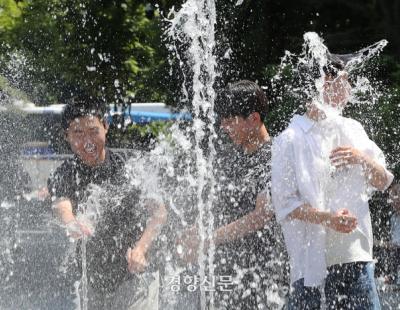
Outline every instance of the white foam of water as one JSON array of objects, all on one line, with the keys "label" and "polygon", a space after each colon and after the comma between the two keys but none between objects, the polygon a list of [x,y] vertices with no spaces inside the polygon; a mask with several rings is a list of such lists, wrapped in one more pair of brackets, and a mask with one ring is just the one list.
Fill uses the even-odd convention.
[{"label": "white foam of water", "polygon": [[[213,275],[214,244],[211,245],[207,257],[204,253],[204,239],[212,234],[214,224],[211,209],[214,194],[213,189],[212,163],[215,152],[212,141],[214,136],[214,125],[213,108],[215,96],[213,87],[216,76],[216,58],[213,53],[215,46],[215,33],[216,15],[215,2],[211,0],[188,0],[178,12],[172,10],[169,15],[170,26],[166,33],[172,40],[171,51],[175,51],[175,55],[180,59],[178,44],[184,42],[189,45],[185,53],[189,60],[192,74],[192,84],[193,96],[192,101],[194,138],[195,136],[194,159],[197,172],[195,177],[196,181],[199,218],[198,223],[198,231],[200,236],[199,259],[200,270],[199,275],[201,279],[206,279],[206,259],[209,270],[209,275]],[[206,304],[205,291],[201,288],[201,308],[205,310]],[[187,76],[184,72],[184,94],[189,94],[186,88]],[[206,146],[208,152],[204,152],[202,145],[204,139],[208,139]],[[211,133],[206,138],[206,132]],[[211,295],[211,308],[213,303]],[[204,191],[208,192],[206,196]]]},{"label": "white foam of water", "polygon": [[[283,76],[284,69],[288,67],[298,74],[297,78],[298,82],[295,86],[287,86],[287,90],[296,98],[304,98],[303,94],[321,110],[330,117],[336,117],[342,113],[343,107],[334,108],[324,102],[323,91],[326,74],[323,69],[328,63],[328,54],[330,53],[322,38],[314,32],[308,32],[304,34],[304,41],[302,51],[299,55],[286,51],[281,60],[281,65],[277,73],[272,80],[273,87]],[[373,44],[354,53],[345,55],[348,59],[344,69],[338,72],[339,76],[343,74],[348,74],[353,84],[349,100],[352,104],[370,104],[376,103],[382,94],[376,88],[363,70],[367,61],[379,55],[387,44],[387,40],[381,40]]]},{"label": "white foam of water", "polygon": [[81,288],[82,310],[87,310],[88,308],[88,289],[87,268],[87,256],[86,251],[87,237],[83,236],[81,243],[81,255],[82,259],[81,260],[82,267]]}]

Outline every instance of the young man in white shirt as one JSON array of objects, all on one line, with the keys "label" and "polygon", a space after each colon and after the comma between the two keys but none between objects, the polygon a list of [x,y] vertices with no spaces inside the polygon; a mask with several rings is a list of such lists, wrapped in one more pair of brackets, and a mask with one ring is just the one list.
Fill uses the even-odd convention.
[{"label": "young man in white shirt", "polygon": [[342,109],[349,100],[351,90],[347,74],[343,71],[345,63],[339,56],[329,54],[329,64],[324,68],[326,72],[321,99],[309,103],[305,115],[294,115],[288,128],[275,140],[272,153],[272,199],[278,220],[281,224],[290,258],[292,290],[288,309],[317,309],[321,307],[321,296],[320,289],[324,284],[327,309],[381,309],[374,280],[372,250],[373,242],[368,200],[374,189],[383,190],[390,185],[394,175],[387,171],[384,157],[380,149],[368,137],[361,124],[354,120],[337,115],[333,116],[324,112],[324,107]]}]

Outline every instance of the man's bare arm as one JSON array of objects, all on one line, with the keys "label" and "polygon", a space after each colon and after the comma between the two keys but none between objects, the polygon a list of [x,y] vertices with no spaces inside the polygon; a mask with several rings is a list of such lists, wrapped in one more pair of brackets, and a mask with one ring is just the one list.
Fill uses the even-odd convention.
[{"label": "man's bare arm", "polygon": [[148,205],[148,210],[152,213],[148,221],[145,229],[142,236],[136,244],[136,246],[143,248],[146,252],[150,248],[152,243],[157,236],[160,232],[162,227],[165,223],[167,219],[167,212],[165,206],[162,204],[154,201],[150,201],[147,205]]},{"label": "man's bare arm", "polygon": [[57,217],[63,224],[67,224],[72,221],[76,220],[75,216],[73,213],[72,205],[71,201],[67,198],[60,198],[56,200],[57,201],[53,204],[53,208],[55,212]]},{"label": "man's bare arm", "polygon": [[267,203],[269,203],[269,199],[263,194],[258,194],[256,202],[256,208],[252,211],[239,219],[226,225],[221,227],[214,231],[213,238],[213,242],[217,245],[236,240],[241,238],[247,235],[263,228],[266,224],[273,216],[273,212],[267,208]]},{"label": "man's bare arm", "polygon": [[386,171],[383,166],[382,166],[367,156],[365,156],[364,163],[364,168],[367,174],[367,177],[369,181],[370,185],[381,191],[385,190],[385,189],[388,185],[389,180]]},{"label": "man's bare arm", "polygon": [[85,236],[89,236],[93,233],[92,229],[87,226],[88,225],[83,224],[77,220],[73,212],[72,205],[71,201],[67,198],[60,198],[56,200],[53,206],[55,212],[57,217],[61,222],[62,224],[66,226],[68,235],[75,239],[78,239],[85,235]]},{"label": "man's bare arm", "polygon": [[345,233],[349,233],[353,231],[357,226],[357,220],[347,209],[342,209],[334,213],[326,211],[322,211],[307,204],[305,204],[300,206],[290,213],[288,216],[289,219],[295,219],[303,221],[314,224],[319,224],[330,228],[339,232]]}]

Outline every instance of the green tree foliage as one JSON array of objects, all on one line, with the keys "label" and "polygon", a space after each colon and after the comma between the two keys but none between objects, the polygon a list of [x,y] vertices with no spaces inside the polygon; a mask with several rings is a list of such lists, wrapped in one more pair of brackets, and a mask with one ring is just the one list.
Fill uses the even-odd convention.
[{"label": "green tree foliage", "polygon": [[296,53],[300,50],[303,39],[303,34],[308,31],[314,31],[322,35],[328,45],[333,52],[342,53],[357,50],[383,38],[387,39],[390,43],[385,52],[400,61],[400,39],[398,35],[400,28],[400,2],[395,0],[356,0],[352,1],[340,0],[294,0],[276,1],[272,0],[258,1],[244,0],[241,5],[235,5],[238,0],[217,0],[219,19],[218,27],[221,44],[219,48],[222,57],[228,48],[232,48],[230,60],[227,62],[223,73],[227,79],[246,78],[262,82],[265,80],[264,69],[269,64],[277,64],[286,49]]},{"label": "green tree foliage", "polygon": [[[173,67],[169,69],[167,52],[162,40],[163,18],[171,8],[179,9],[184,0],[127,0],[123,1],[89,0],[22,0],[18,1],[0,0],[0,54],[1,74],[5,75],[10,83],[0,82],[8,87],[17,86],[38,103],[64,102],[77,87],[104,97],[110,102],[119,102],[127,97],[132,101],[160,101],[179,106],[181,79],[179,62],[173,62]],[[244,78],[258,81],[260,85],[265,85],[272,104],[267,124],[275,135],[285,127],[293,112],[301,108],[301,102],[288,96],[283,86],[292,78],[288,71],[278,85],[271,83],[285,50],[299,52],[305,31],[315,31],[322,35],[332,52],[344,53],[357,50],[383,38],[389,39],[389,45],[385,49],[377,78],[384,81],[385,97],[371,110],[381,113],[376,124],[379,133],[387,126],[396,126],[395,114],[384,111],[397,111],[400,82],[400,19],[399,0],[312,0],[258,1],[216,0],[218,21],[217,26],[217,52],[220,75],[216,87],[222,87],[228,82]],[[364,119],[372,113],[363,106],[351,111],[352,115]],[[389,145],[399,143],[399,136],[386,134],[387,138],[381,140]],[[18,64],[16,72],[10,72],[10,66],[4,66],[11,61]]]},{"label": "green tree foliage", "polygon": [[3,45],[3,54],[10,54],[14,50],[20,51],[30,62],[24,78],[29,80],[29,92],[38,103],[46,103],[65,100],[76,88],[102,96],[113,102],[129,97],[133,101],[166,101],[169,90],[163,87],[166,74],[166,53],[161,43],[160,18],[146,2],[130,0],[125,1],[85,0],[81,1],[69,0],[39,0],[33,1],[25,0],[17,4],[13,1],[6,1],[10,5],[1,4],[2,12],[0,20],[0,36],[7,45]]},{"label": "green tree foliage", "polygon": [[21,8],[15,1],[11,0],[1,0],[0,3],[0,31],[3,35],[5,37],[10,33],[9,31],[13,29],[15,26],[20,17],[21,13]]}]

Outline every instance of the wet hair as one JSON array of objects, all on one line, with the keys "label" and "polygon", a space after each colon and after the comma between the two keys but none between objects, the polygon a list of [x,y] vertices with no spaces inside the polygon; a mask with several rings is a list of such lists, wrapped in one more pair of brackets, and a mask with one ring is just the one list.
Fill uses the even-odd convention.
[{"label": "wet hair", "polygon": [[[317,93],[317,89],[315,84],[315,80],[322,78],[320,63],[314,59],[313,59],[310,66],[309,63],[299,63],[296,71],[294,72],[292,89],[302,89],[303,91],[297,94],[299,99],[303,101],[308,101],[312,100]],[[341,70],[346,70],[346,66],[351,59],[357,56],[356,54],[335,54],[329,52],[328,51],[326,55],[327,59],[327,63],[322,68],[324,74],[332,78],[336,78]],[[349,80],[350,84],[351,82],[350,78]]]},{"label": "wet hair", "polygon": [[72,99],[65,107],[62,113],[62,129],[67,130],[71,122],[77,118],[88,116],[94,116],[99,118],[99,120],[103,121],[107,113],[107,106],[104,101],[99,99],[92,96],[80,96]]},{"label": "wet hair", "polygon": [[[345,70],[347,64],[352,58],[356,56],[356,54],[335,54],[329,52],[328,51],[326,55],[327,59],[327,64],[322,67],[322,69],[325,75],[328,75],[334,78],[338,76],[339,71]],[[308,68],[301,65],[299,69],[299,75],[307,78],[311,78],[310,82],[317,79],[321,77],[320,64],[314,59],[312,66]]]},{"label": "wet hair", "polygon": [[257,112],[260,114],[261,121],[265,120],[268,110],[268,100],[263,90],[254,82],[247,80],[242,80],[230,84],[224,89],[217,93],[217,98],[215,104],[215,111],[217,115],[218,121],[226,118],[238,116],[246,118],[252,113]]},{"label": "wet hair", "polygon": [[339,71],[344,70],[345,66],[347,62],[346,60],[342,58],[342,55],[328,53],[327,58],[327,65],[323,67],[323,70],[326,75],[329,75],[333,77],[337,77]]}]

